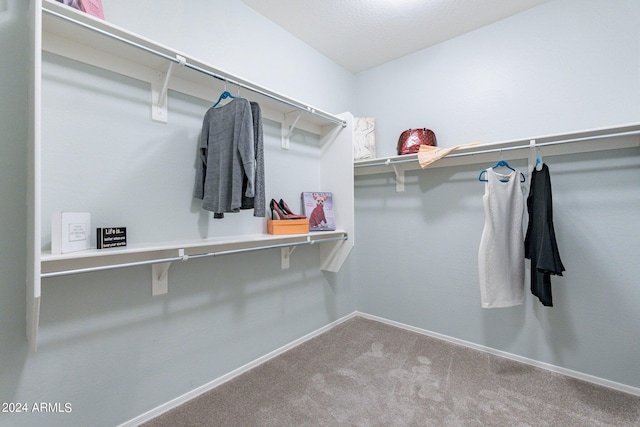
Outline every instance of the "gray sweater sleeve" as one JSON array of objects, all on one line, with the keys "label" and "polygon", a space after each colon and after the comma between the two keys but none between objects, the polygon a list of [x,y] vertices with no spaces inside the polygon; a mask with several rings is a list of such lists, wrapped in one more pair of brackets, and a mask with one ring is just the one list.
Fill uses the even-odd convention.
[{"label": "gray sweater sleeve", "polygon": [[197,167],[194,191],[194,197],[201,200],[204,198],[204,184],[206,175],[207,163],[207,140],[209,132],[209,112],[207,112],[203,121],[202,129],[198,143],[197,157]]}]

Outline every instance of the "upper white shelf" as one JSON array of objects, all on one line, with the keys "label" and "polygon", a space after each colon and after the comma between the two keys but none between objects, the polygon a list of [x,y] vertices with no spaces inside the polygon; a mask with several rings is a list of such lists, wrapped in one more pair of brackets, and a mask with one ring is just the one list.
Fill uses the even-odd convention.
[{"label": "upper white shelf", "polygon": [[[224,82],[241,87],[241,95],[260,103],[265,118],[284,123],[293,121],[300,115],[297,127],[318,134],[323,134],[322,127],[329,124],[346,126],[345,121],[336,116],[212,66],[191,56],[162,45],[105,21],[91,16],[52,0],[42,0],[42,46],[43,50],[147,82],[151,84],[156,111],[163,108],[166,115],[166,89],[175,90],[199,98],[215,102],[224,88]],[[234,91],[233,86],[228,86],[229,91]]]},{"label": "upper white shelf", "polygon": [[[455,166],[469,164],[496,162],[496,153],[506,160],[529,158],[534,158],[538,155],[536,150],[540,149],[540,156],[548,156],[636,147],[640,147],[640,123],[603,128],[568,133],[543,136],[462,147],[443,158],[431,164],[427,168]],[[417,154],[395,156],[359,161],[354,162],[354,175],[364,175],[384,173],[395,173],[398,180],[402,180],[404,171],[421,169]]]}]

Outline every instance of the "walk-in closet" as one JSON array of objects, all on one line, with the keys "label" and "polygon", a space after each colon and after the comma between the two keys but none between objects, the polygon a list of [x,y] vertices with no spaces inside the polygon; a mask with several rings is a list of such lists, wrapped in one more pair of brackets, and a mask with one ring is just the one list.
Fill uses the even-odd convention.
[{"label": "walk-in closet", "polygon": [[[640,1],[630,0],[490,0],[408,5],[382,1],[338,2],[254,1],[4,0],[0,12],[0,195],[0,426],[325,425],[549,425],[571,422],[599,425],[640,425],[640,232]],[[425,128],[433,132],[433,144],[409,154],[397,154],[405,131]],[[413,38],[395,28],[420,15]],[[360,154],[363,122],[370,126],[368,156]],[[367,21],[377,13],[392,19],[378,31]],[[509,182],[509,206],[493,194]],[[460,27],[438,25],[454,15]],[[213,142],[224,134],[233,148]],[[366,44],[351,46],[373,30]]]}]

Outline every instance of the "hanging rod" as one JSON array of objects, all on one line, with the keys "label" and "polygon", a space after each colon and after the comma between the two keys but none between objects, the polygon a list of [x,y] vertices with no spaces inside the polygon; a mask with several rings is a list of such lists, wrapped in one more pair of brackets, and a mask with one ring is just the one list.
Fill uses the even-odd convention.
[{"label": "hanging rod", "polygon": [[268,92],[263,89],[245,84],[231,78],[210,71],[185,61],[183,57],[178,57],[169,55],[120,36],[98,28],[65,15],[43,7],[42,11],[57,17],[103,35],[160,57],[222,81],[235,85],[239,87],[264,96],[294,108],[325,119],[344,128],[347,124],[347,122],[315,108],[289,100]]},{"label": "hanging rod", "polygon": [[[626,136],[640,135],[640,131],[636,130],[637,131],[619,132],[615,133],[574,138],[546,142],[531,144],[488,149],[471,151],[465,153],[456,153],[447,155],[443,158],[449,158],[462,157],[480,154],[484,154],[500,152],[535,148],[570,143],[580,142]],[[383,161],[376,163],[364,163],[362,164],[354,163],[354,168],[394,165],[392,164],[413,163],[417,161],[413,155],[411,159],[392,160],[389,158]],[[497,142],[499,143],[484,144],[484,146],[492,146],[506,144],[503,142]],[[479,146],[465,148],[471,150]],[[536,138],[531,138],[531,140],[536,140]]]},{"label": "hanging rod", "polygon": [[39,274],[41,278],[48,278],[76,274],[109,270],[121,268],[178,261],[185,261],[191,259],[227,255],[267,249],[311,245],[333,241],[348,240],[348,236],[345,232],[344,236],[297,242],[286,243],[255,247],[239,249],[221,251],[192,255],[187,255],[158,259],[117,264],[60,271],[44,273]]}]

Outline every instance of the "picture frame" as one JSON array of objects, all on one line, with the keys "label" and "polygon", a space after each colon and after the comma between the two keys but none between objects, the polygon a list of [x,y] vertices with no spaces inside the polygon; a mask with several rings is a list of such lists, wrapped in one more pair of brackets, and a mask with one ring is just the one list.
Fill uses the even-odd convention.
[{"label": "picture frame", "polygon": [[375,125],[375,118],[354,118],[353,141],[353,161],[376,159]]},{"label": "picture frame", "polygon": [[97,18],[104,19],[104,12],[102,4],[102,0],[56,0],[63,4],[86,13]]},{"label": "picture frame", "polygon": [[302,201],[305,214],[309,220],[309,231],[332,231],[336,229],[336,224],[335,220],[333,198],[331,192],[302,192]]}]

